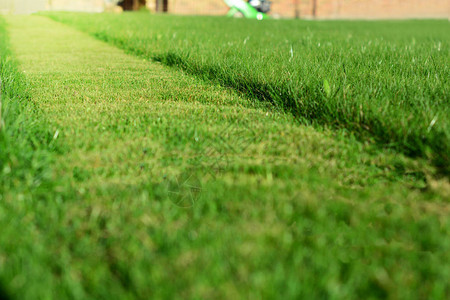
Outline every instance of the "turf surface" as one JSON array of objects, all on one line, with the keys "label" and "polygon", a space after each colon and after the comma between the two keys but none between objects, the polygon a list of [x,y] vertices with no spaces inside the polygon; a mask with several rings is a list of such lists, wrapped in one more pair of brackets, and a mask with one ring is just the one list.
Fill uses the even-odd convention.
[{"label": "turf surface", "polygon": [[4,109],[1,146],[0,259],[0,293],[11,299],[64,298],[87,299],[110,298],[130,299],[217,298],[302,298],[357,299],[366,298],[421,299],[425,298],[444,299],[448,292],[449,264],[448,180],[437,178],[434,167],[425,159],[413,159],[369,141],[364,142],[347,130],[299,124],[294,116],[253,101],[247,95],[131,55],[76,30],[43,17],[7,17],[10,42],[1,34],[1,69]]},{"label": "turf surface", "polygon": [[130,52],[165,64],[239,91],[252,99],[271,104],[281,110],[289,112],[305,124],[318,124],[347,129],[363,139],[372,139],[385,147],[390,147],[409,156],[430,159],[442,174],[449,175],[450,153],[450,125],[447,117],[450,113],[449,83],[450,71],[448,64],[449,56],[450,24],[445,20],[368,22],[364,21],[333,21],[315,22],[292,20],[270,20],[266,22],[258,22],[254,20],[201,17],[158,16],[143,14],[104,15],[100,17],[87,14],[50,14],[49,17],[71,25]]}]

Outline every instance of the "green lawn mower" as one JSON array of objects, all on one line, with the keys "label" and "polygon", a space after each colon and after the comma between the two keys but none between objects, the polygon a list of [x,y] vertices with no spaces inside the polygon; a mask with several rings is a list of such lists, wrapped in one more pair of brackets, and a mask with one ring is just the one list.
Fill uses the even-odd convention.
[{"label": "green lawn mower", "polygon": [[242,17],[260,20],[267,19],[270,17],[266,14],[270,11],[271,2],[264,0],[249,0],[248,2],[243,0],[224,0],[229,7],[230,7],[230,11],[228,12],[228,16],[237,17]]}]

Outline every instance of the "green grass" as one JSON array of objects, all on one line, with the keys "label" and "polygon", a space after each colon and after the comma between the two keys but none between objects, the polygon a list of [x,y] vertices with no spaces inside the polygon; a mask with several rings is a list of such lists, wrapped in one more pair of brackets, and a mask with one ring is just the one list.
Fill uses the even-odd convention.
[{"label": "green grass", "polygon": [[[30,100],[29,86],[24,77],[17,69],[16,62],[9,48],[4,20],[0,18],[0,80],[1,84],[0,97],[1,108],[0,123],[0,201],[9,201],[13,198],[20,198],[27,197],[37,201],[45,196],[53,184],[51,180],[51,172],[48,167],[52,161],[52,153],[56,148],[52,141],[52,134],[46,128],[40,117],[39,112]],[[18,194],[13,194],[9,192],[14,191]]]},{"label": "green grass", "polygon": [[372,22],[338,21],[316,22],[291,20],[258,22],[251,20],[232,20],[223,18],[160,16],[145,14],[104,15],[100,17],[86,14],[60,14],[47,14],[53,19],[76,27],[100,39],[111,43],[130,52],[186,71],[199,77],[234,89],[253,99],[274,104],[278,108],[291,113],[303,122],[348,129],[364,139],[369,138],[410,156],[431,159],[442,174],[449,175],[450,127],[447,117],[450,113],[449,90],[449,57],[450,25],[446,20],[430,21],[394,21]]},{"label": "green grass", "polygon": [[[5,105],[3,115],[7,124],[2,131],[1,165],[0,224],[0,296],[9,299],[175,299],[280,299],[444,299],[449,292],[449,184],[447,178],[437,179],[434,167],[427,159],[409,157],[359,136],[345,128],[300,125],[296,116],[253,101],[249,94],[195,76],[122,51],[65,25],[37,16],[21,17],[7,17],[9,42],[4,34],[0,35],[1,70]],[[227,22],[219,18],[193,22]],[[100,19],[121,18],[107,15],[96,15]],[[0,23],[2,33],[6,32],[4,23]]]},{"label": "green grass", "polygon": [[[57,148],[53,142],[53,136],[46,126],[38,108],[33,103],[28,84],[23,75],[18,69],[16,60],[11,52],[4,20],[0,17],[0,79],[1,83],[0,96],[1,111],[0,116],[0,271],[0,299],[10,299],[10,292],[18,288],[10,281],[17,280],[21,273],[29,272],[28,276],[34,276],[39,277],[43,269],[25,267],[24,259],[34,260],[37,256],[27,252],[26,246],[39,249],[39,245],[34,245],[32,229],[25,220],[30,217],[30,212],[41,212],[48,211],[47,201],[59,200],[61,192],[57,190],[58,181],[52,174],[51,166],[55,152]],[[48,220],[48,215],[42,214],[42,219]],[[40,252],[34,248],[33,253]]]}]

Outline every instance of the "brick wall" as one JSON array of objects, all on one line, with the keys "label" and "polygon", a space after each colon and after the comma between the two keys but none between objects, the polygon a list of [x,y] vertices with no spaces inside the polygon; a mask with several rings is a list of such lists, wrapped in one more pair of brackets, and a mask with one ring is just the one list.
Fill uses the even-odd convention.
[{"label": "brick wall", "polygon": [[[450,13],[450,0],[272,0],[272,15],[282,17],[295,17],[297,13],[303,18],[313,18],[313,1],[316,1],[315,12],[317,18],[327,19],[330,18],[366,18],[370,19],[383,18],[448,18]],[[0,0],[0,13],[5,12],[28,13],[47,9],[58,10],[81,11],[97,12],[104,11],[105,4],[113,0]],[[206,15],[224,15],[229,10],[223,0],[169,0],[169,12],[177,14]],[[147,0],[147,5],[150,9],[154,9],[155,0]]]},{"label": "brick wall", "polygon": [[216,15],[225,15],[229,9],[225,2],[221,0],[169,0],[169,11],[173,13],[180,14]]},{"label": "brick wall", "polygon": [[[450,11],[450,0],[316,0],[316,17],[321,18],[426,18],[448,18]],[[176,14],[201,14],[222,15],[226,13],[228,9],[223,0],[169,0],[169,11]],[[272,0],[272,15],[283,17],[295,17],[297,12],[301,17],[308,18],[313,18],[313,0]]]},{"label": "brick wall", "polygon": [[346,18],[357,17],[384,18],[400,18],[404,17],[413,18],[448,18],[450,11],[450,2],[447,0],[372,0],[370,5],[367,4],[368,0],[341,0],[337,7],[338,17]]}]

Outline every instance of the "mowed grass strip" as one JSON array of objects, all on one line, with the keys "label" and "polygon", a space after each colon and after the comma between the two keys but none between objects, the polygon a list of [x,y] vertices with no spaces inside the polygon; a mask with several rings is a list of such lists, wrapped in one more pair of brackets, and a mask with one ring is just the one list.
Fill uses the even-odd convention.
[{"label": "mowed grass strip", "polygon": [[30,97],[29,88],[22,72],[18,70],[14,56],[11,52],[4,20],[0,18],[0,128],[0,195],[3,200],[13,197],[35,197],[39,199],[47,191],[45,187],[49,183],[50,175],[47,167],[51,162],[51,152],[55,150],[55,146],[52,142],[52,135],[40,118],[39,112],[35,105],[29,101]]},{"label": "mowed grass strip", "polygon": [[350,130],[363,139],[371,138],[384,147],[390,147],[409,156],[426,158],[434,162],[442,174],[448,175],[450,160],[449,88],[449,58],[450,26],[446,20],[405,21],[330,21],[316,22],[292,20],[269,20],[260,23],[254,20],[206,17],[164,16],[145,14],[105,14],[101,16],[72,13],[48,13],[49,18],[71,25],[130,52],[186,71],[199,77],[234,89],[253,99],[273,104],[277,108],[291,113],[304,123],[320,124]]},{"label": "mowed grass strip", "polygon": [[410,159],[389,150],[381,150],[370,143],[362,143],[348,132],[299,126],[292,116],[257,107],[233,92],[132,56],[70,28],[41,17],[7,17],[14,52],[29,83],[30,102],[34,104],[55,146],[54,180],[58,179],[56,191],[50,191],[39,202],[27,196],[8,199],[0,203],[2,234],[0,249],[0,280],[7,296],[14,299],[57,298],[87,299],[110,298],[130,299],[217,298],[330,298],[339,299],[386,298],[399,299],[444,298],[447,291],[448,265],[448,182],[431,179],[432,169],[423,161]]},{"label": "mowed grass strip", "polygon": [[[41,112],[33,102],[27,82],[24,75],[17,66],[17,62],[12,53],[4,19],[0,18],[0,127],[0,299],[7,299],[24,283],[22,274],[26,272],[29,277],[38,277],[47,271],[41,260],[41,255],[43,248],[39,245],[39,241],[34,239],[35,235],[36,224],[29,226],[33,221],[33,212],[48,212],[40,217],[40,221],[46,220],[46,224],[50,224],[47,201],[57,201],[61,200],[59,184],[59,180],[55,179],[52,173],[51,166],[57,147],[53,139],[53,135],[42,118]],[[26,293],[32,295],[33,289]]]}]

